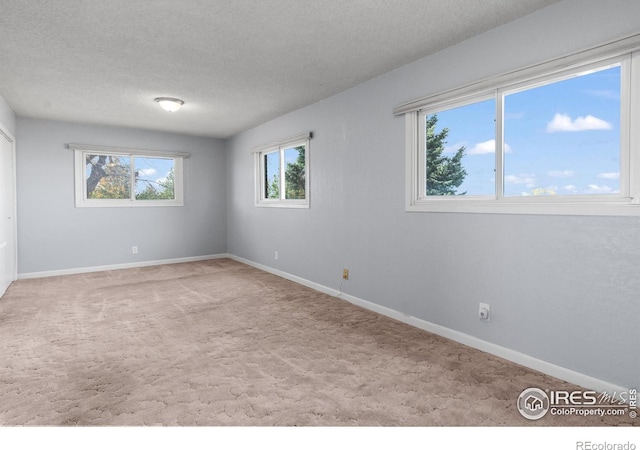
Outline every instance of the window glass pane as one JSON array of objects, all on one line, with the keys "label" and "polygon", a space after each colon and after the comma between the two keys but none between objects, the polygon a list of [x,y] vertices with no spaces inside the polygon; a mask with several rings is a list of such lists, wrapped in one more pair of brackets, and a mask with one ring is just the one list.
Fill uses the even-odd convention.
[{"label": "window glass pane", "polygon": [[285,199],[305,199],[305,146],[298,146],[294,148],[289,148],[284,150],[285,170]]},{"label": "window glass pane", "polygon": [[175,199],[175,163],[174,159],[136,156],[134,159],[135,195],[136,200],[171,200]]},{"label": "window glass pane", "polygon": [[280,161],[279,152],[273,152],[264,155],[264,166],[265,182],[264,184],[265,188],[264,197],[267,199],[280,199]]},{"label": "window glass pane", "polygon": [[129,199],[131,190],[130,158],[127,156],[100,154],[86,154],[86,168],[85,173],[86,179],[87,199]]},{"label": "window glass pane", "polygon": [[488,100],[438,112],[426,117],[426,195],[495,195],[495,99]]},{"label": "window glass pane", "polygon": [[506,144],[504,178],[504,196],[541,195],[601,194],[616,194],[620,192],[620,86],[620,66],[614,66],[572,78],[507,95],[504,99],[504,137]]}]

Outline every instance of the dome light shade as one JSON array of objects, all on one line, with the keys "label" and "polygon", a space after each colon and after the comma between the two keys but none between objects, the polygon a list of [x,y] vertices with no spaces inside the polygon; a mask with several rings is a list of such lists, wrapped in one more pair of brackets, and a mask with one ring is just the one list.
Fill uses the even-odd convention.
[{"label": "dome light shade", "polygon": [[184,101],[176,98],[166,97],[159,97],[154,100],[164,109],[169,112],[174,112],[180,109],[184,102]]}]

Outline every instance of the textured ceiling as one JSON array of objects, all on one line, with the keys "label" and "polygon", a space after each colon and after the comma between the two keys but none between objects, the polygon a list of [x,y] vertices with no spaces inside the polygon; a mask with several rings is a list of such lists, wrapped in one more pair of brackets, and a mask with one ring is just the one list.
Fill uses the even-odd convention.
[{"label": "textured ceiling", "polygon": [[[332,95],[374,77],[556,2],[550,0],[147,0],[0,0],[0,94],[19,116],[126,126],[225,138],[283,114]],[[174,96],[185,100],[184,108],[176,113],[164,113],[152,100],[159,96]]]}]

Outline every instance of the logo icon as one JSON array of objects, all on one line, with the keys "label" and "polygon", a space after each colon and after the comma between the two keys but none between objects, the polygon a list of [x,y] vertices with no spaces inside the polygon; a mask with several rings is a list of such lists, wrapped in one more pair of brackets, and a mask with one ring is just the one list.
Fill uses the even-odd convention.
[{"label": "logo icon", "polygon": [[545,416],[548,412],[550,403],[548,395],[543,390],[536,388],[527,388],[519,395],[517,402],[517,408],[521,415],[527,419],[532,420],[537,420]]}]

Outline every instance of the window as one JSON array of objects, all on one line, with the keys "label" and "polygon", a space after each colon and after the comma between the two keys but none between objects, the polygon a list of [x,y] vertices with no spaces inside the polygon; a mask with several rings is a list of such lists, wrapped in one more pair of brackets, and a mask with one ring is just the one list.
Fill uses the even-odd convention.
[{"label": "window", "polygon": [[278,207],[309,208],[309,145],[310,133],[281,141],[262,147],[253,150],[255,161],[255,168],[256,178],[255,182],[257,206]]},{"label": "window", "polygon": [[503,91],[504,165],[503,196],[520,196],[543,195],[561,196],[568,195],[620,195],[621,111],[621,61],[610,66],[598,66],[580,73],[571,73],[569,78],[545,80],[542,84],[532,87],[528,84]]},{"label": "window", "polygon": [[431,113],[426,110],[420,113],[420,142],[423,147],[420,151],[420,167],[425,169],[423,176],[424,196],[448,196],[452,195],[481,196],[493,195],[492,181],[495,177],[495,131],[495,98],[476,100],[459,106],[448,107]]},{"label": "window", "polygon": [[140,206],[183,206],[183,159],[190,156],[186,153],[167,153],[144,150],[130,150],[117,148],[71,144],[70,148],[74,150],[75,160],[76,207],[117,207]]},{"label": "window", "polygon": [[640,134],[630,124],[640,120],[640,77],[636,76],[640,69],[640,39],[636,36],[572,56],[399,106],[393,113],[406,115],[407,163],[407,211],[535,213],[550,214],[604,214],[621,215],[640,214]]}]

